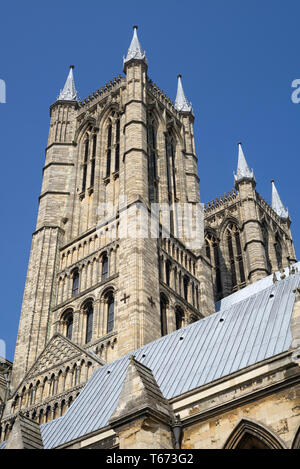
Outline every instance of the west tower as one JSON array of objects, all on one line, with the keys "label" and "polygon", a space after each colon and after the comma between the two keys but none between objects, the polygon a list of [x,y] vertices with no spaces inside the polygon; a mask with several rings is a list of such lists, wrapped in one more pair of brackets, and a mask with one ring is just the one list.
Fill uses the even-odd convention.
[{"label": "west tower", "polygon": [[[119,76],[82,102],[77,101],[72,65],[64,87],[55,103],[50,108],[50,127],[36,230],[33,238],[12,376],[12,386],[15,391],[52,338],[58,333],[104,362],[110,361],[180,327],[214,312],[210,264],[198,246],[189,246],[187,232],[177,230],[185,223],[184,204],[196,209],[200,202],[199,183],[193,131],[194,116],[192,108],[185,96],[180,75],[175,105],[148,76],[148,63],[137,36],[137,26],[124,63],[124,77]],[[157,234],[153,236],[151,213],[153,203],[165,207],[174,207],[165,219],[161,209],[156,210]],[[132,227],[138,228],[138,236],[133,235]]]}]

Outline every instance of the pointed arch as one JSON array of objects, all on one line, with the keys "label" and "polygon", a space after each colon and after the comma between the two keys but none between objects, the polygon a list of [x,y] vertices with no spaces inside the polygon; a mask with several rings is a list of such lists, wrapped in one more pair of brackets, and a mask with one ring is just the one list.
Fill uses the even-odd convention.
[{"label": "pointed arch", "polygon": [[242,419],[239,423],[235,428],[227,440],[224,446],[224,449],[285,449],[284,445],[280,442],[278,437],[270,430],[260,424],[250,420]]},{"label": "pointed arch", "polygon": [[231,277],[231,289],[233,292],[245,286],[246,282],[243,250],[241,236],[241,231],[238,223],[232,219],[227,219],[222,228],[222,233],[223,243],[225,247],[227,265],[229,266]]},{"label": "pointed arch", "polygon": [[82,138],[87,130],[90,126],[95,127],[97,127],[95,118],[88,116],[79,126],[75,133],[74,138],[74,143],[78,143]]}]

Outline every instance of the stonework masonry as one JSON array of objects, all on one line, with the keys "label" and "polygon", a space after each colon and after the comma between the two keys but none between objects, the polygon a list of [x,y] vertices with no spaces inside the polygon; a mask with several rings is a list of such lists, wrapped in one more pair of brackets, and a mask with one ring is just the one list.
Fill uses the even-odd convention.
[{"label": "stonework masonry", "polygon": [[[204,246],[190,247],[187,233],[177,231],[183,222],[175,209],[170,212],[167,224],[160,211],[157,215],[159,236],[151,236],[151,208],[153,204],[182,207],[186,204],[195,207],[200,203],[199,181],[194,138],[194,116],[192,107],[185,104],[180,110],[148,76],[148,63],[138,49],[124,63],[124,76],[119,76],[81,102],[66,89],[50,108],[50,125],[36,227],[33,236],[8,399],[3,416],[1,441],[8,437],[14,417],[21,412],[18,425],[27,429],[28,418],[40,424],[63,415],[84,386],[95,369],[171,332],[214,313],[216,301],[296,261],[289,219],[279,216],[256,191],[254,176],[237,179],[233,191],[204,206]],[[222,435],[228,434],[242,419],[261,419],[266,406],[272,409],[264,422],[279,434],[283,443],[290,444],[294,428],[287,420],[293,421],[294,409],[289,396],[299,388],[290,388],[249,403],[194,424],[183,430],[183,448],[218,447],[226,444]],[[139,446],[146,448],[171,448],[174,442],[171,423],[159,423],[156,416],[150,413],[131,424],[122,423],[118,435],[120,447],[133,448],[137,445],[136,434],[140,435]],[[142,236],[132,236],[132,228],[139,218]],[[4,400],[4,384],[0,374],[0,399]],[[130,233],[124,236],[124,213]]]}]

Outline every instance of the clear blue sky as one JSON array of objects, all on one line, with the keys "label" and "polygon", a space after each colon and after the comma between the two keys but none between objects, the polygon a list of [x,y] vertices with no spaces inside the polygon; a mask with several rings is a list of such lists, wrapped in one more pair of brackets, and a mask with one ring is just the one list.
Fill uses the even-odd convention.
[{"label": "clear blue sky", "polygon": [[75,78],[80,97],[84,98],[122,71],[122,57],[127,51],[132,35],[132,24],[138,24],[140,41],[147,54],[149,65],[149,76],[174,100],[176,92],[176,75],[181,72],[186,95],[193,104],[196,117],[195,126],[196,147],[199,163],[200,186],[202,201],[208,201],[233,188],[233,172],[236,168],[237,156],[237,141],[242,140],[248,162],[255,172],[258,190],[269,203],[271,198],[270,179],[274,178],[284,203],[289,209],[293,221],[292,230],[297,252],[299,248],[300,223],[299,204],[300,106],[291,102],[292,81],[300,77],[300,27],[300,0],[187,0],[183,2],[166,0],[138,1],[84,1],[56,0],[48,1],[2,1],[0,16],[0,79],[5,80],[7,87],[7,104],[0,104],[0,143],[3,208],[1,238],[1,304],[0,337],[7,341],[7,357],[12,360],[14,349],[32,235],[35,225],[49,121],[49,106],[56,98],[65,81],[70,63],[75,65]]}]

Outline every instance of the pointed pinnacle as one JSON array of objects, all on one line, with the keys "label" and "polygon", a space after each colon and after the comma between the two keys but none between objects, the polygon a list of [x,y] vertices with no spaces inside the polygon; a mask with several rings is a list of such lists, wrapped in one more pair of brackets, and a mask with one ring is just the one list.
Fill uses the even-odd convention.
[{"label": "pointed pinnacle", "polygon": [[124,58],[124,65],[129,61],[133,59],[138,60],[145,61],[143,62],[147,63],[145,51],[144,53],[138,38],[137,33],[138,26],[134,24],[133,29],[134,31],[133,36],[126,58]]},{"label": "pointed pinnacle", "polygon": [[175,103],[175,108],[180,112],[192,112],[192,105],[187,101],[183,88],[182,83],[182,79],[181,81],[182,75],[180,74],[177,75],[178,80],[177,94],[176,98]]},{"label": "pointed pinnacle", "polygon": [[70,65],[70,68],[68,76],[64,86],[63,90],[61,90],[59,95],[58,100],[67,101],[73,101],[77,100],[77,92],[75,86],[73,74],[74,65]]},{"label": "pointed pinnacle", "polygon": [[282,202],[276,187],[275,185],[275,181],[273,180],[271,180],[272,186],[272,207],[273,209],[277,214],[279,216],[282,218],[288,218],[289,216],[288,210],[285,208]]},{"label": "pointed pinnacle", "polygon": [[237,172],[234,176],[235,181],[236,183],[245,178],[248,179],[253,179],[255,182],[255,179],[253,170],[250,170],[247,163],[242,147],[242,143],[238,141],[238,149],[239,147],[238,156],[238,161]]}]

